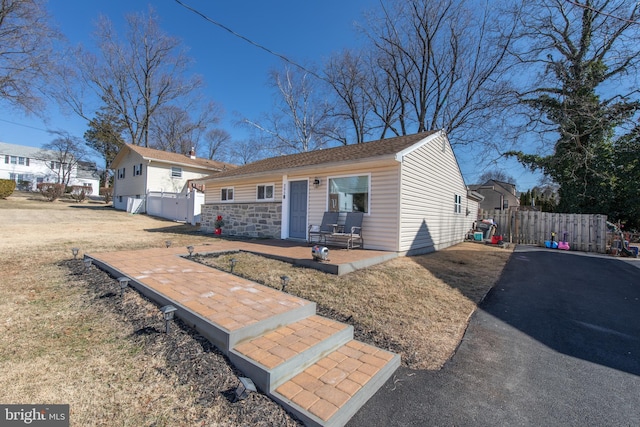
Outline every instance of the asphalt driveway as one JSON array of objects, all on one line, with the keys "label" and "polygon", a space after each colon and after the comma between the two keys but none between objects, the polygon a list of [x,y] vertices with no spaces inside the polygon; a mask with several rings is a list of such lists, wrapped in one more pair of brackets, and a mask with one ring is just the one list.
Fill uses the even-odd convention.
[{"label": "asphalt driveway", "polygon": [[403,368],[353,417],[348,427],[398,426],[490,426],[535,425],[558,426],[623,426],[640,425],[640,267],[639,260],[629,263],[616,259],[519,246],[508,263],[501,279],[473,316],[466,334],[455,356],[441,371],[413,371]]}]

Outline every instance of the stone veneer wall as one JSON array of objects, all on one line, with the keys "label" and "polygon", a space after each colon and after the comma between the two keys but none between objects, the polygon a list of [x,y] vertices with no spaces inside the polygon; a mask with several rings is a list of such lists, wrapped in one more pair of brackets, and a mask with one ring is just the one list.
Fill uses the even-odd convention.
[{"label": "stone veneer wall", "polygon": [[222,215],[225,224],[222,228],[222,235],[262,238],[281,238],[282,203],[278,202],[263,202],[261,203],[240,203],[206,204],[202,205],[201,216],[201,229],[205,232],[213,233],[215,228],[214,224],[218,215]]}]

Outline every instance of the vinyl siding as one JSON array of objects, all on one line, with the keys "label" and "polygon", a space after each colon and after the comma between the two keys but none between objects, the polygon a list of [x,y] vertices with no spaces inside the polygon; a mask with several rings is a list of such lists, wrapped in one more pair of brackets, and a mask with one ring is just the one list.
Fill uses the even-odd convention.
[{"label": "vinyl siding", "polygon": [[[466,214],[468,204],[466,187],[450,144],[442,134],[403,157],[402,178],[400,209],[400,244],[399,251],[410,253],[425,253],[452,245],[462,241],[468,228],[469,218]],[[455,195],[460,195],[462,199],[461,213],[454,213]]]},{"label": "vinyl siding", "polygon": [[[363,230],[364,248],[377,250],[398,251],[398,197],[400,164],[395,161],[387,161],[387,162],[358,164],[354,167],[327,168],[323,169],[316,174],[312,173],[307,176],[309,183],[308,224],[320,224],[324,212],[328,210],[328,179],[335,177],[351,175],[371,175],[369,194],[370,201],[369,205],[370,210],[363,218]],[[316,177],[321,179],[321,186],[317,189],[313,187],[313,181]],[[305,179],[301,176],[287,176],[290,181]]]},{"label": "vinyl siding", "polygon": [[[146,185],[147,162],[143,160],[141,156],[128,150],[127,155],[122,159],[114,170],[115,175],[114,182],[114,207],[117,209],[126,209],[126,198],[140,196],[142,199],[146,194],[145,183]],[[133,166],[143,162],[142,175],[133,176]],[[118,171],[123,168],[125,169],[125,178],[118,178]],[[119,202],[119,197],[122,197],[122,203]]]},{"label": "vinyl siding", "polygon": [[274,176],[246,179],[238,179],[235,181],[217,182],[208,180],[205,184],[205,203],[217,203],[221,202],[221,188],[234,188],[234,200],[228,203],[252,203],[261,202],[257,200],[257,186],[265,184],[274,184],[274,200],[265,200],[265,202],[277,202],[282,200],[282,175],[274,175]]},{"label": "vinyl siding", "polygon": [[[161,163],[152,160],[149,166],[143,162],[143,176],[147,172],[147,190],[151,191],[177,193],[183,192],[188,181],[201,178],[210,174],[211,171],[204,172],[196,169],[183,166],[176,166],[181,168],[183,175],[179,178],[172,177],[172,169],[173,165]],[[133,174],[132,168],[128,168],[127,173]]]},{"label": "vinyl siding", "polygon": [[[184,191],[188,180],[201,178],[210,174],[212,171],[205,171],[194,168],[182,166],[182,178],[172,178],[171,173],[172,165],[154,161],[145,160],[137,153],[127,149],[127,153],[120,159],[114,170],[115,175],[114,188],[114,208],[123,210],[127,208],[126,198],[139,196],[143,199],[149,191],[157,192],[180,193]],[[142,175],[134,175],[134,165],[139,165],[142,164]],[[125,167],[125,175],[124,179],[118,179],[118,171]],[[120,197],[122,197],[122,202],[118,202]]]}]

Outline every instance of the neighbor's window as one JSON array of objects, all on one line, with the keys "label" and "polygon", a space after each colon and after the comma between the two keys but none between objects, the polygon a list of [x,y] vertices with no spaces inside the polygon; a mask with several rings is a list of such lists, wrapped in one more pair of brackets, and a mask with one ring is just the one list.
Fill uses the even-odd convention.
[{"label": "neighbor's window", "polygon": [[257,188],[257,200],[274,200],[274,186],[273,184],[269,184],[267,185],[258,185]]},{"label": "neighbor's window", "polygon": [[171,170],[171,177],[176,178],[181,178],[182,176],[182,169],[179,167],[172,167]]},{"label": "neighbor's window", "polygon": [[119,179],[124,179],[125,177],[125,168],[120,168],[116,171],[118,172],[117,177]]},{"label": "neighbor's window", "polygon": [[134,176],[138,176],[142,174],[142,163],[138,164],[140,165],[134,165],[133,168],[133,174]]},{"label": "neighbor's window", "polygon": [[329,178],[329,210],[333,212],[362,212],[367,213],[369,210],[369,184],[370,178],[367,174],[363,176],[354,176],[334,178]]},{"label": "neighbor's window", "polygon": [[455,194],[454,209],[454,213],[461,213],[462,211],[462,197],[463,196]]},{"label": "neighbor's window", "polygon": [[509,208],[509,204],[508,200],[504,199],[506,200],[503,200],[503,209],[506,210]]},{"label": "neighbor's window", "polygon": [[233,201],[234,199],[234,189],[232,188],[222,188],[221,191],[221,200],[224,201]]}]

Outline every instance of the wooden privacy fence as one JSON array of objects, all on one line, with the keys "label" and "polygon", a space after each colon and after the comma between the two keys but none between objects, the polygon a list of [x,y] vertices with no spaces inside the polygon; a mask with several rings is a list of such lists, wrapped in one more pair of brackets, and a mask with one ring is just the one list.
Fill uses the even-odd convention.
[{"label": "wooden privacy fence", "polygon": [[571,250],[590,252],[606,253],[607,247],[607,215],[574,214],[567,214],[531,211],[517,211],[513,210],[503,211],[497,210],[493,211],[480,211],[480,219],[493,219],[498,225],[497,234],[502,234],[505,241],[520,244],[533,244],[543,246],[545,241],[551,240],[552,232],[555,232],[555,241],[563,240],[564,234],[567,233],[567,237]]}]

